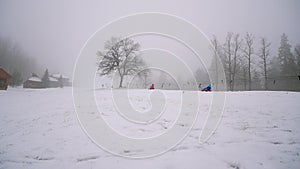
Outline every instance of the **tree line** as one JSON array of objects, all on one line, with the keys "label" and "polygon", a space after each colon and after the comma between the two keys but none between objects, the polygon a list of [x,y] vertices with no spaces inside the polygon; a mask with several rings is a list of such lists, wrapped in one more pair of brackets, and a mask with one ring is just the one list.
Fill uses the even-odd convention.
[{"label": "tree line", "polygon": [[[225,71],[228,90],[232,91],[237,90],[290,90],[300,90],[300,44],[293,47],[289,42],[287,35],[284,32],[281,36],[280,45],[278,49],[277,54],[273,55],[271,53],[271,42],[269,42],[267,38],[263,37],[256,38],[252,33],[246,33],[243,37],[239,34],[230,32],[227,34],[224,42],[218,41],[217,37],[213,36],[211,42],[216,55],[220,57]],[[213,63],[210,69],[218,69]],[[258,41],[258,45],[254,45],[254,41]]]},{"label": "tree line", "polygon": [[10,81],[10,86],[17,86],[21,85],[25,78],[33,72],[36,72],[38,69],[38,67],[35,59],[28,56],[27,55],[17,43],[12,41],[8,38],[7,38],[0,36],[0,66],[4,68],[6,70],[11,74],[12,78]]},{"label": "tree line", "polygon": [[[215,58],[209,68],[216,72],[216,78],[218,78],[218,69],[223,66],[226,75],[226,79],[216,79],[217,82],[227,83],[228,90],[232,91],[239,90],[300,90],[300,45],[292,46],[289,42],[286,34],[281,35],[280,45],[276,55],[272,55],[271,48],[271,43],[267,38],[263,37],[256,38],[252,33],[247,33],[243,36],[236,33],[229,32],[223,42],[220,42],[216,36],[211,39],[211,43],[214,51]],[[108,75],[115,72],[119,73],[120,79],[119,87],[123,86],[123,80],[125,76],[137,73],[137,77],[134,85],[147,87],[151,81],[159,83],[160,89],[167,85],[174,89],[179,87],[171,83],[176,82],[169,78],[162,72],[160,76],[152,76],[157,73],[150,70],[143,70],[145,64],[139,55],[140,45],[129,38],[124,39],[113,37],[105,43],[104,50],[97,52],[98,60],[98,69],[101,75]],[[195,72],[197,84],[193,84],[188,81],[182,83],[186,86],[206,84],[211,83],[207,73],[200,68]],[[215,60],[217,57],[221,58],[222,65],[217,65]],[[219,85],[216,83],[213,87]],[[258,41],[258,45],[254,44]]]}]

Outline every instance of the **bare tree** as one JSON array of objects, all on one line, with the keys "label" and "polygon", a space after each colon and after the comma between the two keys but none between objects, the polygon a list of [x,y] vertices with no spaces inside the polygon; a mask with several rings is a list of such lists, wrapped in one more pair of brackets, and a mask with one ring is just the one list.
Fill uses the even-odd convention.
[{"label": "bare tree", "polygon": [[251,90],[251,56],[253,55],[254,51],[253,46],[254,40],[254,36],[250,33],[247,32],[245,38],[245,48],[243,48],[243,51],[247,60],[248,64],[248,80],[249,84],[248,89]]},{"label": "bare tree", "polygon": [[229,87],[231,91],[233,87],[232,86],[232,49],[233,51],[232,46],[232,39],[233,33],[229,32],[228,31],[226,38],[223,49],[224,49],[224,61],[226,73],[227,78],[228,82],[227,82],[229,86]]},{"label": "bare tree", "polygon": [[232,91],[234,90],[235,80],[236,75],[237,71],[237,61],[239,56],[239,52],[241,48],[242,43],[242,39],[239,38],[239,34],[237,34],[234,36],[233,45],[233,64],[232,79]]},{"label": "bare tree", "polygon": [[248,71],[247,67],[246,58],[244,57],[239,57],[238,59],[239,63],[239,67],[238,71],[240,75],[240,77],[239,77],[241,82],[243,82],[243,90],[247,90],[248,79],[247,75],[248,77]]},{"label": "bare tree", "polygon": [[268,90],[268,86],[267,82],[268,78],[268,67],[270,60],[269,62],[270,48],[271,43],[268,42],[266,38],[265,39],[264,37],[260,39],[260,45],[261,45],[258,56],[260,57],[258,58],[260,58],[263,71],[264,83],[264,89],[267,90]]},{"label": "bare tree", "polygon": [[112,37],[109,41],[106,42],[104,48],[104,52],[98,51],[97,54],[100,59],[98,67],[98,70],[101,70],[100,75],[107,75],[117,71],[120,77],[120,80],[119,87],[122,87],[123,83],[124,76],[128,75],[132,75],[137,72],[140,71],[144,63],[139,55],[140,45],[132,40],[128,38],[121,39],[121,38]]},{"label": "bare tree", "polygon": [[213,36],[212,40],[211,41],[214,53],[214,58],[211,66],[213,70],[214,72],[215,70],[215,87],[217,91],[218,89],[218,85],[219,79],[218,74],[219,70],[218,69],[220,68],[218,67],[223,65],[219,65],[218,64],[218,60],[217,60],[219,55],[221,54],[221,50],[220,45],[218,41],[216,36]]},{"label": "bare tree", "polygon": [[223,60],[225,68],[227,78],[227,82],[229,86],[229,88],[232,92],[234,89],[236,73],[237,74],[238,59],[240,55],[240,51],[242,43],[242,41],[240,38],[239,34],[234,34],[230,32],[228,33],[227,34],[226,39],[224,44],[223,47],[224,54],[223,55],[224,59]]},{"label": "bare tree", "polygon": [[148,87],[149,83],[149,79],[151,75],[151,73],[152,73],[150,69],[144,69],[144,70],[138,73],[138,77],[143,81],[143,87],[146,88]]},{"label": "bare tree", "polygon": [[160,71],[160,74],[158,78],[159,84],[161,86],[157,86],[157,88],[164,89],[165,85],[167,82],[167,75],[164,71]]}]

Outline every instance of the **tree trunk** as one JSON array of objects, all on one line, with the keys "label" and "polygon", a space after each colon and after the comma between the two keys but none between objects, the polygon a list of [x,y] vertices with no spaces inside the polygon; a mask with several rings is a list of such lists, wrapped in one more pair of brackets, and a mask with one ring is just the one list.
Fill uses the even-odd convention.
[{"label": "tree trunk", "polygon": [[237,43],[239,42],[236,40],[236,45],[234,51],[233,65],[232,80],[232,90],[233,92],[235,85],[234,87],[235,83],[236,70],[237,64],[237,54],[239,47]]},{"label": "tree trunk", "polygon": [[215,87],[215,90],[218,91],[218,64],[217,55],[215,56],[216,58],[216,78],[215,85],[216,83]]},{"label": "tree trunk", "polygon": [[123,75],[120,75],[120,79],[119,88],[123,87],[122,86],[123,80]]},{"label": "tree trunk", "polygon": [[231,65],[231,57],[229,57],[229,87],[231,92],[232,90],[232,75],[231,68],[232,70]]},{"label": "tree trunk", "polygon": [[264,57],[264,73],[265,81],[264,86],[265,90],[268,90],[267,83],[267,68],[266,57]]},{"label": "tree trunk", "polygon": [[248,75],[249,87],[249,91],[251,91],[251,58],[249,54],[248,58],[249,56],[248,61]]},{"label": "tree trunk", "polygon": [[[231,58],[231,54],[229,54],[229,60],[228,58],[229,64],[228,62],[229,66],[228,70],[229,74],[229,86],[231,92],[233,90],[232,83],[232,71]],[[230,49],[230,44],[229,47]]]},{"label": "tree trunk", "polygon": [[234,60],[233,70],[232,77],[232,91],[234,91],[235,80],[236,70],[236,57],[235,55]]},{"label": "tree trunk", "polygon": [[244,82],[244,89],[246,92],[247,88],[247,80],[246,73],[247,75],[246,69],[244,66],[243,68]]},{"label": "tree trunk", "polygon": [[265,90],[268,90],[267,79],[267,75],[265,75]]},{"label": "tree trunk", "polygon": [[261,52],[259,56],[262,60],[263,67],[264,83],[264,89],[267,90],[268,90],[268,77],[267,72],[268,74],[267,70],[268,62],[269,51],[270,43],[269,44],[265,38],[261,38],[261,47],[260,52]]},{"label": "tree trunk", "polygon": [[123,79],[124,74],[122,74],[120,68],[118,68],[118,72],[120,77],[119,89],[120,88],[122,87]]}]

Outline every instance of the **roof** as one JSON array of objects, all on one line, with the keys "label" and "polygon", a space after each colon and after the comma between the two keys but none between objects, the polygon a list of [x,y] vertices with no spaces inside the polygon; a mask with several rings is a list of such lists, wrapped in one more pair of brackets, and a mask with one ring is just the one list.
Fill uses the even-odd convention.
[{"label": "roof", "polygon": [[53,77],[57,79],[58,79],[62,76],[63,79],[69,79],[69,77],[59,74],[52,74],[51,77]]},{"label": "roof", "polygon": [[49,77],[49,81],[55,82],[59,82],[58,81],[57,79],[53,77]]},{"label": "roof", "polygon": [[29,81],[42,82],[42,80],[40,78],[36,77],[31,77],[27,80]]},{"label": "roof", "polygon": [[2,72],[7,78],[11,78],[11,75],[2,68],[0,66],[0,72]]}]

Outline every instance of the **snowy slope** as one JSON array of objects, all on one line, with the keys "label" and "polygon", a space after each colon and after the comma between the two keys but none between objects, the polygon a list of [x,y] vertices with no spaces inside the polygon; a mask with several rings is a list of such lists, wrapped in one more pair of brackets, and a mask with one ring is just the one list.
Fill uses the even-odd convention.
[{"label": "snowy slope", "polygon": [[[198,137],[208,111],[212,93],[200,93],[201,106],[198,120],[192,131],[184,141],[167,153],[153,158],[135,160],[115,156],[102,150],[90,140],[81,128],[76,115],[73,105],[71,88],[43,89],[38,90],[26,89],[11,89],[7,91],[0,91],[0,168],[94,168],[116,169],[123,168],[127,169],[154,168],[172,169],[177,168],[246,168],[300,168],[300,162],[300,103],[300,93],[290,92],[227,92],[226,104],[222,120],[216,132],[207,142],[202,145],[198,143]],[[118,131],[128,135],[142,138],[159,134],[171,126],[175,119],[175,115],[180,101],[179,97],[182,91],[168,91],[167,103],[170,105],[165,114],[151,126],[138,126],[121,119],[115,112],[113,104],[109,101],[110,95],[109,90],[96,90],[98,105],[103,111],[101,115]],[[132,90],[129,98],[133,106],[138,110],[148,110],[150,103],[144,96],[147,90]]]}]

